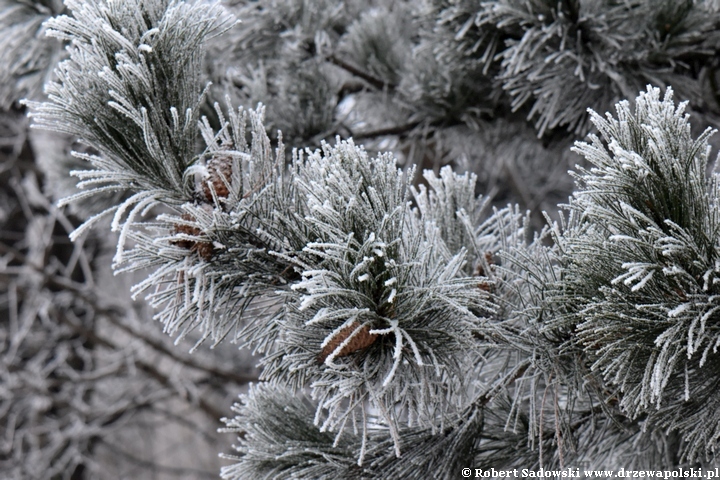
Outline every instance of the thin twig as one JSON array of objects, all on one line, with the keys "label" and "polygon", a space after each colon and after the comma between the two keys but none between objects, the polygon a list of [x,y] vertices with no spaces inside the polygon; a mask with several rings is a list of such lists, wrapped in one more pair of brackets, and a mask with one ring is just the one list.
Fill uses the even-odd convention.
[{"label": "thin twig", "polygon": [[476,407],[483,407],[489,403],[499,391],[513,383],[525,373],[531,364],[530,360],[525,360],[517,366],[503,378],[481,395],[473,402]]},{"label": "thin twig", "polygon": [[327,58],[331,63],[366,81],[368,83],[376,88],[381,90],[386,89],[392,89],[396,88],[396,85],[381,79],[373,75],[368,73],[338,57],[331,53]]}]

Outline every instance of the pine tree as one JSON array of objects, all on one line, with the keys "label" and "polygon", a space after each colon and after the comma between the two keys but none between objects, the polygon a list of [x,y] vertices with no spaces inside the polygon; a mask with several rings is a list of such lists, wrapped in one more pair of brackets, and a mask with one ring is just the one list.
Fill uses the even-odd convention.
[{"label": "pine tree", "polygon": [[[79,190],[60,204],[105,200],[70,237],[78,241],[95,225],[120,234],[113,266],[117,272],[148,272],[132,292],[148,299],[168,335],[197,339],[195,350],[231,341],[259,356],[263,373],[223,422],[240,440],[221,478],[459,478],[462,469],[673,468],[715,466],[720,437],[716,372],[719,338],[716,276],[720,274],[720,191],[709,144],[713,128],[698,134],[690,123],[717,125],[716,57],[720,49],[720,10],[712,1],[456,0],[393,3],[267,0],[221,4],[159,0],[66,0],[68,12],[45,23],[49,35],[66,43],[66,56],[46,86],[46,101],[26,101],[36,126],[78,138],[86,150],[75,154],[85,167],[73,171]],[[572,178],[556,174],[577,161]]]}]

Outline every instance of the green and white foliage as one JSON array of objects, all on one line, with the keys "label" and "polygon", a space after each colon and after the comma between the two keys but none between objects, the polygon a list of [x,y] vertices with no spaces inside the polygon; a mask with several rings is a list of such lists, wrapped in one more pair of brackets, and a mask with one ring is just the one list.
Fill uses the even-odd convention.
[{"label": "green and white foliage", "polygon": [[[284,201],[281,195],[264,194],[265,203],[255,198],[275,185],[278,164],[261,123],[262,112],[230,112],[227,122],[218,107],[216,114],[223,126],[216,135],[205,119],[197,126],[203,87],[199,72],[203,42],[231,23],[221,7],[198,4],[156,2],[87,4],[70,2],[75,17],[62,16],[50,22],[53,34],[71,42],[70,59],[59,65],[59,80],[48,87],[50,102],[33,104],[37,125],[74,134],[99,151],[99,155],[77,154],[94,168],[77,172],[80,188],[91,187],[67,199],[65,203],[112,191],[131,191],[127,200],[91,218],[74,233],[75,237],[102,216],[115,211],[112,227],[121,232],[116,262],[121,271],[155,266],[155,272],[137,290],[160,286],[151,294],[152,303],[164,306],[158,314],[169,332],[184,335],[200,324],[203,338],[210,337],[216,341],[228,334],[228,329],[237,324],[237,311],[226,321],[219,306],[257,295],[251,285],[273,276],[264,259],[254,253],[265,245],[256,232],[257,210],[248,212],[248,204],[257,209],[273,209],[267,205]],[[158,216],[155,223],[138,225],[134,219],[159,203],[177,213]],[[215,186],[208,185],[207,165],[215,160],[224,161],[231,174],[215,179]],[[211,256],[226,267],[214,275],[205,274],[204,268]],[[196,135],[201,132],[208,146],[200,157],[197,153]],[[204,246],[205,260],[190,262],[189,257],[198,258],[196,245]],[[249,146],[245,136],[247,123],[251,123],[253,140]],[[219,186],[231,187],[221,200],[215,191]],[[124,251],[127,237],[135,243],[134,248]]]},{"label": "green and white foliage", "polygon": [[383,82],[389,87],[397,86],[402,78],[406,65],[410,61],[412,44],[410,39],[416,31],[412,16],[413,12],[410,6],[403,2],[393,2],[388,5],[379,5],[364,11],[360,17],[348,27],[347,33],[343,36],[339,51],[344,54],[356,65]]},{"label": "green and white foliage", "polygon": [[494,114],[502,102],[502,91],[493,86],[493,78],[497,70],[493,62],[498,47],[502,45],[502,38],[498,30],[488,25],[479,26],[478,21],[480,16],[479,1],[456,1],[434,0],[426,2],[416,13],[419,39],[414,46],[412,60],[407,62],[402,80],[398,88],[402,102],[408,104],[414,118],[431,122],[463,122],[476,127],[477,118]]},{"label": "green and white foliage", "polygon": [[220,6],[161,1],[134,1],[89,3],[69,0],[66,4],[74,16],[63,15],[48,21],[48,34],[69,42],[69,59],[61,62],[56,71],[57,79],[45,87],[51,101],[40,104],[30,103],[37,126],[76,136],[99,151],[99,155],[83,155],[93,168],[75,173],[81,180],[80,187],[91,188],[67,200],[80,199],[101,192],[129,189],[134,194],[118,207],[106,210],[104,214],[116,211],[115,227],[124,212],[131,207],[129,219],[159,199],[181,201],[188,196],[183,176],[187,167],[195,162],[196,126],[203,88],[200,76],[203,42],[228,26],[229,22]]},{"label": "green and white foliage", "polygon": [[[522,278],[527,266],[544,249],[541,236],[529,243],[525,217],[512,209],[502,210],[481,225],[483,200],[474,198],[474,177],[443,170],[439,179],[427,171],[426,177],[432,190],[414,191],[418,209],[403,214],[424,226],[397,239],[397,253],[376,241],[382,236],[365,234],[365,244],[352,241],[356,235],[334,233],[343,225],[362,225],[360,211],[392,228],[392,217],[377,218],[379,199],[374,209],[363,208],[363,198],[355,193],[364,185],[368,202],[374,198],[372,186],[363,184],[370,177],[385,185],[385,203],[397,192],[393,203],[401,205],[402,178],[388,165],[375,160],[358,162],[358,152],[345,143],[334,149],[326,148],[325,157],[310,158],[300,174],[316,180],[308,184],[309,204],[307,221],[317,229],[319,240],[334,238],[336,243],[317,242],[303,252],[321,257],[323,269],[307,271],[293,289],[304,294],[295,305],[289,305],[282,323],[278,351],[268,357],[263,375],[280,389],[310,387],[315,409],[315,424],[321,431],[336,430],[332,436],[302,435],[299,430],[310,427],[309,420],[269,423],[257,420],[263,415],[276,416],[295,409],[296,399],[291,396],[273,408],[278,413],[258,412],[255,406],[264,403],[252,396],[236,409],[241,415],[227,424],[237,432],[249,424],[261,425],[266,434],[243,438],[237,465],[227,468],[228,478],[242,478],[241,471],[274,477],[282,474],[257,460],[276,457],[281,450],[277,443],[279,437],[301,441],[302,448],[293,448],[292,465],[333,465],[335,474],[341,470],[351,478],[359,474],[345,470],[349,457],[359,462],[363,478],[383,478],[390,472],[401,474],[439,469],[437,474],[451,476],[459,466],[473,459],[492,465],[499,451],[517,454],[521,444],[523,458],[537,461],[537,443],[544,443],[546,461],[559,462],[569,458],[575,436],[566,426],[580,418],[587,431],[592,429],[593,407],[586,394],[564,386],[568,374],[558,364],[561,341],[543,336],[538,325],[530,325],[527,318],[537,314],[538,296],[555,270],[545,262]],[[415,265],[389,264],[413,242],[412,235],[430,236],[442,227],[443,236],[430,237],[437,249],[447,248],[445,263],[452,268],[453,250],[466,251],[459,243],[463,238],[482,254],[456,273],[455,284],[469,287],[442,304],[442,285],[427,285],[423,291],[411,291],[413,276],[394,273],[424,268],[432,256],[425,256]],[[361,336],[363,323],[368,323],[380,337],[364,350],[340,356],[341,344],[318,366],[318,352],[348,327]],[[466,327],[469,337],[452,339],[446,332],[462,328],[463,312],[457,308],[475,297],[477,322]],[[441,378],[412,356],[431,351],[448,373]],[[393,373],[398,333],[392,333],[393,321],[405,336],[400,365]],[[526,257],[517,256],[517,262],[498,265],[500,249],[510,255],[523,250]],[[385,299],[389,290],[396,306],[384,311],[372,298]],[[422,323],[428,314],[437,316],[430,328]],[[371,277],[357,266],[371,262]],[[366,173],[355,183],[342,177],[359,177],[357,170]],[[382,281],[392,274],[397,280],[389,285]],[[318,460],[319,453],[329,451],[326,461]],[[445,378],[465,380],[458,386]],[[395,182],[382,181],[382,171]],[[565,443],[558,449],[560,430]],[[512,434],[500,434],[512,424]],[[593,435],[582,434],[588,445]],[[466,356],[467,362],[458,361],[456,355]],[[549,389],[554,400],[545,401]],[[432,294],[432,303],[422,298]],[[560,412],[563,418],[551,424]],[[485,437],[484,427],[493,432]]]},{"label": "green and white foliage", "polygon": [[[462,466],[524,468],[591,464],[604,465],[642,453],[641,460],[669,466],[712,459],[720,434],[717,391],[719,331],[712,322],[717,316],[720,222],[717,174],[707,174],[709,132],[693,140],[684,104],[676,108],[669,87],[663,100],[653,87],[637,98],[634,114],[626,101],[618,105],[617,119],[590,114],[598,134],[574,149],[593,166],[576,173],[577,191],[560,224],[532,232],[530,215],[513,206],[491,210],[487,198],[477,196],[475,174],[457,174],[447,168],[424,172],[424,186],[413,185],[415,169],[400,170],[393,154],[370,154],[350,140],[321,141],[342,130],[337,116],[342,95],[357,95],[355,114],[395,109],[394,118],[409,121],[397,135],[424,128],[437,147],[478,129],[475,145],[514,142],[515,147],[481,154],[507,172],[519,198],[525,198],[512,166],[530,165],[522,175],[545,179],[540,160],[507,161],[507,156],[530,156],[537,145],[524,137],[586,130],[586,106],[601,108],[649,80],[658,84],[688,78],[686,95],[701,107],[701,64],[715,51],[713,31],[717,17],[708,2],[663,3],[656,12],[650,2],[518,1],[427,3],[432,29],[415,16],[422,9],[406,2],[374,8],[356,1],[345,12],[334,2],[266,0],[233,8],[245,22],[238,26],[221,6],[202,2],[68,0],[71,14],[48,21],[51,34],[69,43],[69,58],[60,64],[46,103],[30,103],[37,125],[77,136],[99,153],[76,155],[91,167],[75,173],[85,190],[65,202],[110,192],[128,192],[129,196],[102,214],[114,213],[112,228],[120,232],[115,270],[148,272],[134,292],[147,294],[168,334],[181,338],[197,330],[199,342],[231,340],[261,356],[263,385],[252,388],[227,424],[229,431],[243,432],[236,464],[223,469],[224,478],[359,478],[417,476],[431,470],[448,479]],[[320,145],[320,149],[294,149],[288,166],[282,140],[286,133],[293,144]],[[510,117],[508,104],[536,119],[536,130]],[[563,141],[555,137],[542,144],[547,156]],[[282,127],[275,151],[266,130]],[[208,88],[204,73],[219,81],[217,89]],[[268,99],[269,107],[246,108],[259,99]],[[378,126],[371,114],[356,124]],[[360,96],[377,104],[365,112]],[[227,92],[224,109],[212,100]],[[663,457],[662,451],[679,451],[677,458]],[[74,234],[76,239],[101,213]],[[489,127],[494,113],[503,119]]]},{"label": "green and white foliage", "polygon": [[[39,125],[73,131],[101,151],[102,156],[83,156],[101,170],[80,173],[83,185],[108,184],[90,191],[87,195],[123,187],[137,192],[117,208],[112,226],[121,231],[116,260],[118,271],[152,268],[147,280],[136,286],[136,293],[147,290],[167,331],[181,337],[198,327],[203,338],[217,342],[228,336],[267,354],[264,377],[275,383],[310,389],[318,402],[316,423],[339,434],[352,423],[365,431],[375,411],[391,433],[397,451],[400,423],[437,427],[446,412],[454,412],[465,403],[468,392],[461,379],[472,366],[472,335],[491,306],[476,279],[463,273],[466,252],[456,244],[452,253],[445,245],[434,220],[451,211],[441,202],[431,202],[424,213],[411,209],[409,179],[387,154],[369,160],[363,150],[346,141],[320,151],[297,155],[290,171],[283,173],[281,149],[273,156],[262,122],[262,110],[246,112],[216,109],[219,131],[203,118],[196,127],[208,146],[198,157],[188,138],[200,101],[200,79],[183,70],[196,68],[200,44],[222,23],[223,11],[200,5],[178,4],[125,6],[70,4],[79,18],[61,17],[51,25],[72,44],[71,58],[61,68],[59,81],[51,86],[50,102],[36,106]],[[467,198],[474,182],[445,174],[444,181],[466,205],[462,214],[475,219],[475,202]],[[341,351],[364,326],[376,340],[366,351]],[[158,57],[156,65],[146,60],[172,40],[190,43],[174,63],[170,53]],[[147,223],[135,220],[160,202],[168,210]],[[179,14],[195,19],[196,31],[178,31]],[[350,325],[356,332],[323,354],[324,350]],[[159,83],[168,81],[172,65],[175,81],[162,87],[178,90],[161,96]],[[255,317],[243,332],[243,312]],[[123,28],[141,21],[147,31]],[[187,119],[181,123],[176,105],[181,105]],[[85,25],[95,26],[99,32],[87,32]],[[253,140],[246,142],[246,123]]]},{"label": "green and white foliage", "polygon": [[63,3],[57,0],[24,1],[20,0],[1,0],[0,5],[0,64],[0,109],[7,110],[17,101],[22,98],[36,98],[41,94],[43,84],[50,79],[53,68],[62,55],[61,43],[46,38],[43,22],[63,11]]},{"label": "green and white foliage", "polygon": [[[303,234],[284,230],[285,225],[276,220],[276,212],[285,210],[296,203],[282,176],[284,154],[281,147],[273,153],[262,122],[263,110],[251,111],[239,110],[225,113],[216,104],[216,114],[224,127],[215,134],[204,116],[199,125],[207,146],[198,163],[187,170],[185,176],[191,178],[194,186],[193,200],[173,207],[172,213],[159,214],[153,223],[126,224],[134,247],[123,254],[125,263],[117,271],[131,271],[151,267],[155,270],[142,282],[134,287],[135,295],[148,290],[150,303],[160,309],[155,318],[163,322],[168,333],[182,337],[199,327],[202,341],[207,338],[217,343],[238,328],[246,309],[263,321],[263,312],[274,311],[275,301],[254,301],[285,283],[290,273],[286,262],[269,252],[295,251],[305,238]],[[213,168],[215,162],[222,162],[226,170],[218,174]],[[237,330],[230,338],[237,339]],[[248,134],[252,139],[248,145]]]},{"label": "green and white foliage", "polygon": [[241,456],[223,456],[238,462],[222,469],[220,476],[225,480],[288,478],[312,478],[316,479],[345,478],[365,478],[353,455],[357,442],[357,435],[348,434],[337,440],[332,433],[319,431],[313,424],[314,407],[309,399],[280,388],[274,388],[267,384],[252,386],[248,395],[241,396],[242,403],[234,405],[233,410],[239,415],[226,421],[226,432],[242,432],[241,444],[235,447]]},{"label": "green and white foliage", "polygon": [[467,275],[474,275],[480,265],[486,271],[490,271],[484,256],[488,249],[497,245],[497,239],[489,245],[480,244],[487,237],[475,231],[487,214],[487,198],[477,197],[475,192],[477,176],[473,174],[456,175],[448,165],[440,170],[440,177],[429,171],[425,171],[423,175],[430,189],[422,184],[412,188],[413,197],[421,218],[438,229],[443,240],[453,254],[457,253],[464,249],[471,253],[465,269]]},{"label": "green and white foliage", "polygon": [[578,189],[570,205],[571,215],[566,229],[557,238],[563,275],[552,295],[567,313],[557,321],[575,329],[578,343],[587,356],[589,369],[603,381],[607,403],[616,404],[632,419],[644,418],[645,427],[678,432],[682,439],[681,458],[701,459],[715,451],[719,437],[720,419],[717,414],[717,347],[720,341],[720,331],[717,326],[720,220],[718,180],[716,173],[707,174],[710,152],[707,142],[710,130],[693,140],[684,103],[675,106],[670,88],[661,100],[659,89],[651,88],[637,98],[634,113],[626,101],[617,105],[617,119],[592,113],[592,120],[602,137],[590,135],[590,143],[579,142],[575,148],[594,166],[588,170],[580,169],[577,174]]},{"label": "green and white foliage", "polygon": [[[434,425],[438,416],[463,404],[468,389],[460,383],[472,363],[472,333],[479,327],[481,315],[491,308],[485,292],[477,287],[477,280],[463,274],[466,251],[451,252],[441,238],[437,225],[410,209],[408,177],[398,170],[393,159],[385,154],[371,160],[350,142],[341,142],[337,145],[295,160],[296,186],[306,196],[305,221],[308,227],[309,240],[296,261],[302,279],[291,287],[300,297],[286,308],[276,351],[265,359],[264,379],[298,388],[309,387],[319,404],[316,419],[325,431],[366,426],[369,410],[380,412],[381,420],[389,426],[398,447],[397,432],[401,423]],[[343,347],[356,335],[378,336],[364,351],[343,352]]]},{"label": "green and white foliage", "polygon": [[281,129],[285,140],[294,146],[304,146],[308,139],[330,130],[333,124],[338,92],[343,82],[337,68],[325,61],[325,56],[333,49],[339,38],[358,11],[353,1],[340,5],[333,1],[263,0],[259,2],[248,2],[229,8],[242,22],[222,37],[209,44],[208,57],[210,76],[216,84],[211,90],[211,94],[221,96],[230,95],[234,100],[250,108],[261,102],[267,106],[267,129],[272,134]]},{"label": "green and white foliage", "polygon": [[395,454],[395,439],[387,430],[376,425],[368,433],[368,438],[364,441],[357,431],[348,432],[338,438],[333,434],[317,430],[312,423],[313,405],[309,398],[292,395],[289,391],[265,384],[252,388],[249,394],[241,396],[242,403],[234,405],[233,409],[238,415],[232,419],[225,419],[227,427],[224,431],[241,432],[243,436],[235,448],[241,456],[224,456],[238,462],[222,469],[221,477],[225,479],[260,478],[306,478],[321,479],[344,478],[353,479],[415,477],[421,472],[433,472],[436,478],[455,478],[462,466],[474,461],[475,447],[479,443],[484,421],[482,405],[475,402],[448,418],[438,430],[420,426],[404,427],[399,430],[400,448],[404,453],[399,459]]},{"label": "green and white foliage", "polygon": [[711,1],[663,1],[635,0],[626,2],[573,0],[564,1],[548,0],[500,0],[481,4],[483,13],[478,23],[503,30],[506,40],[506,48],[500,52],[501,70],[498,77],[503,87],[511,96],[514,110],[529,104],[528,118],[536,117],[535,124],[540,136],[547,130],[560,126],[579,133],[587,130],[586,107],[605,112],[619,98],[632,98],[638,90],[648,82],[662,86],[670,84],[683,88],[681,95],[692,100],[695,106],[703,106],[700,77],[703,62],[717,50],[718,39],[717,34],[718,19],[716,3]]}]

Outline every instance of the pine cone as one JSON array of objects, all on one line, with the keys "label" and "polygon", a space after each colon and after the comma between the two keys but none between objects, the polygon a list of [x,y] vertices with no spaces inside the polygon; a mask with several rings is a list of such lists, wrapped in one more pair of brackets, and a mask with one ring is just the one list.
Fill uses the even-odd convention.
[{"label": "pine cone", "polygon": [[353,337],[335,356],[340,357],[347,356],[355,352],[368,347],[376,341],[378,335],[369,333],[371,329],[369,325],[360,326],[359,322],[354,322],[339,331],[335,335],[322,350],[318,357],[318,364],[324,363],[328,356],[332,354],[339,346],[359,328],[360,329]]},{"label": "pine cone", "polygon": [[204,180],[202,184],[203,192],[205,199],[209,202],[213,201],[212,193],[208,183],[212,184],[214,191],[218,198],[227,198],[230,193],[227,186],[230,184],[232,176],[232,158],[224,155],[214,157],[207,162],[208,175]]},{"label": "pine cone", "polygon": [[[494,258],[492,252],[486,252],[484,255],[486,263],[491,271],[494,270]],[[475,272],[476,276],[483,277],[487,278],[488,276],[484,266],[482,263],[478,263]],[[488,281],[484,280],[478,283],[478,287],[482,290],[487,292],[491,292],[492,288],[492,283]]]},{"label": "pine cone", "polygon": [[[206,242],[195,241],[187,239],[173,241],[172,243],[182,248],[198,253],[199,256],[205,260],[208,260],[213,256],[214,250],[212,243]],[[181,233],[193,236],[200,236],[203,232],[197,227],[185,224],[175,224],[175,233]],[[184,213],[181,218],[189,222],[196,219],[188,213]]]}]

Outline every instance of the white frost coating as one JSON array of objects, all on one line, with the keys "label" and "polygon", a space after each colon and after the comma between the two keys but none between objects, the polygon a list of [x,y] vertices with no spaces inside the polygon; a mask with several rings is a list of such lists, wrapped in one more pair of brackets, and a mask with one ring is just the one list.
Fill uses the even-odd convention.
[{"label": "white frost coating", "polygon": [[402,349],[403,343],[402,338],[402,334],[398,330],[396,325],[394,331],[396,339],[395,347],[393,355],[394,360],[392,368],[383,382],[383,387],[387,387],[394,377],[401,360],[402,356]]},{"label": "white frost coating", "polygon": [[643,288],[648,281],[652,278],[654,274],[654,270],[648,273],[643,279],[631,288],[631,292],[635,292]]},{"label": "white frost coating", "polygon": [[401,329],[401,333],[406,339],[410,345],[415,357],[416,362],[418,366],[423,366],[424,362],[422,361],[422,357],[418,348],[417,345],[406,331]]},{"label": "white frost coating", "polygon": [[681,268],[676,265],[671,266],[673,267],[664,267],[663,269],[663,273],[668,276],[683,274],[685,271]]},{"label": "white frost coating", "polygon": [[366,274],[363,274],[358,277],[358,281],[360,282],[364,282],[370,279],[370,275],[368,273],[364,273]]},{"label": "white frost coating", "polygon": [[372,335],[385,335],[394,332],[397,326],[397,321],[395,320],[391,322],[391,326],[390,328],[382,329],[373,329],[368,332]]},{"label": "white frost coating", "polygon": [[309,295],[304,297],[299,307],[298,307],[300,311],[306,310],[307,308],[311,306],[315,299],[314,295]]},{"label": "white frost coating", "polygon": [[708,270],[707,270],[703,276],[703,282],[704,280],[703,287],[703,291],[708,291],[709,287],[709,281],[710,277],[713,273],[712,269]]},{"label": "white frost coating", "polygon": [[679,316],[683,313],[691,308],[691,304],[687,303],[683,303],[674,309],[668,312],[668,317],[673,318],[675,318]]}]

